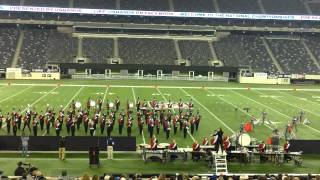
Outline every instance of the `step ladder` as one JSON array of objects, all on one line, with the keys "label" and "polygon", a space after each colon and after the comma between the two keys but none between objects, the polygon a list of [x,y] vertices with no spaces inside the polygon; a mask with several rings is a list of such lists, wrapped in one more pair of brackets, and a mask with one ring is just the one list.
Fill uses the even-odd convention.
[{"label": "step ladder", "polygon": [[226,156],[227,156],[225,152],[221,153],[217,153],[213,154],[214,156],[214,163],[216,174],[217,175],[223,174],[224,175],[228,174],[227,165],[227,161]]}]

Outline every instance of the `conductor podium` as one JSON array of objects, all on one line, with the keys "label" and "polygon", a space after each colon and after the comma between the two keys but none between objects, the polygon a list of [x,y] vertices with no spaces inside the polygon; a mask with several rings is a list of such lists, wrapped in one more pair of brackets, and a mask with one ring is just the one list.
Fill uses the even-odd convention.
[{"label": "conductor podium", "polygon": [[99,167],[100,163],[99,158],[99,147],[90,147],[89,150],[89,163],[90,167]]}]

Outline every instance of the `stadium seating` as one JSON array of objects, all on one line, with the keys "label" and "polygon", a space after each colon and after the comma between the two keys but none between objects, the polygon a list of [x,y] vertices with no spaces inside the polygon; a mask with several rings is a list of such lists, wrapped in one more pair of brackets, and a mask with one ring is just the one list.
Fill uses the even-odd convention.
[{"label": "stadium seating", "polygon": [[73,38],[71,34],[60,33],[55,30],[51,30],[48,41],[48,48],[46,51],[49,63],[50,62],[65,62],[63,63],[71,62],[76,54],[77,46],[77,42],[78,42],[76,38]]},{"label": "stadium seating", "polygon": [[7,5],[20,5],[20,0],[0,0],[0,4]]},{"label": "stadium seating", "polygon": [[310,3],[309,6],[312,12],[312,14],[316,15],[320,15],[320,3]]},{"label": "stadium seating", "polygon": [[184,59],[186,59],[191,61],[191,65],[202,66],[208,66],[208,60],[212,60],[212,56],[210,52],[209,45],[207,41],[186,41],[182,40],[184,41],[179,41],[179,45],[183,60]]},{"label": "stadium seating", "polygon": [[144,39],[130,39],[120,38],[119,41],[119,50],[120,56],[123,60],[124,64],[145,64],[168,65],[172,65],[174,64],[174,60],[177,60],[174,44],[172,40]]},{"label": "stadium seating", "polygon": [[173,0],[174,8],[175,11],[179,11],[196,12],[213,12],[215,11],[214,7],[213,2],[212,0],[200,0],[202,1],[196,0]]},{"label": "stadium seating", "polygon": [[275,39],[271,40],[268,40],[269,45],[280,65],[283,68],[284,72],[291,73],[314,73],[312,74],[319,73],[319,71],[316,67],[312,61],[305,48],[304,48],[299,40],[286,40]]},{"label": "stadium seating", "polygon": [[271,14],[292,14],[290,15],[296,14],[298,15],[303,14],[307,14],[307,12],[301,0],[262,0],[262,3],[265,9],[266,13]]},{"label": "stadium seating", "polygon": [[115,9],[116,7],[116,1],[114,0],[89,0],[91,1],[85,0],[74,0],[74,5],[72,5],[76,8],[85,8],[102,9]]},{"label": "stadium seating", "polygon": [[113,55],[113,39],[107,39],[89,38],[84,38],[83,41],[83,56],[89,58],[92,62],[93,63],[106,63],[107,58],[111,58]]},{"label": "stadium seating", "polygon": [[318,61],[320,64],[320,46],[319,41],[320,43],[320,37],[316,35],[313,35],[309,36],[305,36],[304,38],[305,42],[310,50]]},{"label": "stadium seating", "polygon": [[258,36],[254,35],[244,35],[234,34],[227,37],[223,38],[216,42],[213,42],[219,60],[221,60],[228,66],[239,66],[246,67],[250,66],[256,71],[261,71],[265,72],[274,70],[274,66],[264,46]]},{"label": "stadium seating", "polygon": [[142,10],[159,11],[169,11],[169,5],[168,0],[121,0],[120,3],[120,5],[121,9],[130,10]]},{"label": "stadium seating", "polygon": [[48,60],[46,52],[47,52],[49,42],[48,44],[49,31],[44,30],[40,29],[30,29],[24,31],[24,36],[23,45],[20,53],[20,57],[19,57],[17,66],[22,68],[33,69],[42,69]]},{"label": "stadium seating", "polygon": [[19,35],[19,32],[17,28],[5,28],[1,27],[0,30],[0,56],[1,58],[0,63],[0,67],[3,68],[10,67],[11,65],[11,61],[13,57],[15,52],[18,39]]},{"label": "stadium seating", "polygon": [[261,13],[260,9],[258,5],[257,0],[242,0],[244,1],[238,0],[218,0],[219,6],[221,12],[234,13]]},{"label": "stadium seating", "polygon": [[32,6],[49,7],[69,7],[69,1],[67,0],[53,0],[55,1],[51,0],[25,0],[24,3],[24,5],[29,6],[33,5]]}]

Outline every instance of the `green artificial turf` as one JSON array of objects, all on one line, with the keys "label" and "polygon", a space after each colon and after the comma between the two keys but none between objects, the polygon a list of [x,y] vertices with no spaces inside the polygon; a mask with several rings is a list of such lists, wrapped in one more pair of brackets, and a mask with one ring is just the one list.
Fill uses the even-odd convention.
[{"label": "green artificial turf", "polygon": [[[164,102],[170,100],[175,102],[181,99],[187,103],[192,97],[196,109],[200,110],[202,118],[199,131],[195,132],[193,137],[189,136],[185,139],[180,131],[174,136],[172,132],[170,139],[166,141],[165,134],[161,131],[157,137],[160,143],[169,142],[174,138],[177,142],[179,147],[191,146],[193,142],[192,138],[201,141],[204,137],[208,137],[214,130],[220,127],[224,130],[225,134],[230,136],[235,132],[239,131],[240,123],[249,121],[251,116],[260,117],[263,110],[268,113],[268,118],[274,123],[270,125],[259,125],[248,135],[259,140],[266,140],[272,133],[272,129],[278,128],[283,135],[286,124],[291,121],[293,116],[298,116],[301,110],[305,111],[305,116],[312,122],[309,126],[299,124],[296,139],[320,139],[320,133],[320,93],[319,86],[267,85],[252,85],[232,83],[210,82],[175,81],[113,80],[72,80],[50,81],[6,81],[0,81],[0,108],[3,114],[12,110],[12,108],[25,110],[29,104],[38,111],[45,111],[47,104],[56,109],[67,108],[73,99],[81,102],[84,107],[88,98],[96,100],[100,97],[114,101],[118,95],[123,109],[127,100],[134,102],[137,97],[151,101],[153,97]],[[105,162],[102,169],[90,170],[87,163],[77,163],[81,160],[69,160],[65,162],[54,160],[48,162],[44,160],[33,160],[38,166],[51,167],[43,171],[49,174],[56,174],[64,167],[70,167],[70,174],[87,171],[91,173],[98,173],[110,170],[108,172],[120,171],[123,166],[129,172],[175,172],[179,171],[192,172],[207,172],[208,168],[204,165],[197,165],[191,162],[183,163],[175,163],[164,166],[154,163],[146,165],[141,161],[125,161]],[[267,166],[270,172],[276,172],[280,171],[287,172],[312,172],[319,173],[319,167],[315,165],[320,163],[320,159],[317,155],[315,159],[310,158],[309,168],[298,168],[289,166],[281,167],[276,167],[268,165],[258,165],[252,164],[245,166],[231,164],[229,168],[231,172],[263,172]],[[134,121],[132,135],[136,136],[138,144],[149,141],[146,126],[144,130],[144,136],[139,135],[136,121]],[[6,165],[0,164],[0,169],[12,170],[16,162]],[[0,135],[6,135],[6,128],[3,124]],[[53,130],[50,134],[39,131],[38,135],[55,135]],[[118,136],[118,129],[116,124],[112,135]],[[85,135],[83,131],[76,132],[76,135]],[[249,113],[244,112],[243,108],[249,108]],[[65,127],[61,135],[67,135]],[[0,161],[5,162],[3,158],[0,154]],[[98,126],[98,135],[100,135]],[[75,167],[74,171],[71,167]]]}]

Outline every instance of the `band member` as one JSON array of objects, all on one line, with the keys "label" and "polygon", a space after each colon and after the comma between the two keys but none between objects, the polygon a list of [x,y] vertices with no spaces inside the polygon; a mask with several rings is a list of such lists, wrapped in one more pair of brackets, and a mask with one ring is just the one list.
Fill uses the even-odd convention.
[{"label": "band member", "polygon": [[215,145],[217,142],[218,137],[217,132],[215,129],[214,135],[211,136],[210,145]]},{"label": "band member", "polygon": [[142,119],[141,115],[142,117],[142,115],[141,111],[138,111],[137,114],[137,119],[139,131],[139,134],[142,135],[144,122]]},{"label": "band member", "polygon": [[183,137],[186,138],[188,129],[189,129],[189,122],[185,119],[183,122],[183,128],[182,126],[183,130]]},{"label": "band member", "polygon": [[46,117],[45,121],[46,129],[46,133],[49,134],[50,134],[50,125],[51,127],[50,119],[49,118],[51,117]]},{"label": "band member", "polygon": [[80,126],[82,122],[83,118],[83,112],[84,111],[80,110],[79,109],[76,121],[77,129],[78,130],[80,130]]},{"label": "band member", "polygon": [[106,123],[107,129],[107,136],[110,137],[111,136],[112,128],[112,119],[108,119]]},{"label": "band member", "polygon": [[170,99],[168,102],[168,109],[172,109],[173,105]]},{"label": "band member", "polygon": [[4,118],[2,114],[0,110],[0,130],[2,127],[3,120]]},{"label": "band member", "polygon": [[120,105],[120,101],[118,95],[115,101],[116,111],[117,112],[118,112]]},{"label": "band member", "polygon": [[172,121],[174,130],[174,135],[176,135],[178,127],[178,123],[179,117],[177,114],[173,119],[173,123]]},{"label": "band member", "polygon": [[[177,150],[178,148],[177,143],[176,145],[176,141],[177,140],[173,139],[168,148],[170,150]],[[174,161],[177,157],[176,155],[171,155],[170,157],[170,161]]]},{"label": "band member", "polygon": [[193,135],[195,127],[195,123],[196,121],[194,116],[193,115],[190,121],[190,126],[192,136]]},{"label": "band member", "polygon": [[156,150],[157,148],[158,141],[156,137],[155,136],[154,134],[150,141],[150,149],[152,150]]},{"label": "band member", "polygon": [[204,146],[208,146],[209,144],[208,138],[205,137],[202,142],[203,147]]},{"label": "band member", "polygon": [[250,121],[252,128],[253,131],[255,127],[255,124],[257,121],[256,117],[253,115],[252,114]]},{"label": "band member", "polygon": [[171,144],[169,146],[169,150],[177,150],[178,148],[177,143],[176,145],[176,141],[177,140],[173,139]]},{"label": "band member", "polygon": [[191,98],[188,104],[189,111],[190,110],[192,110],[194,106],[193,103],[193,102]]},{"label": "band member", "polygon": [[260,162],[264,162],[268,159],[267,158],[265,155],[266,147],[266,143],[265,145],[264,141],[260,141],[262,142],[258,145],[258,150],[260,154]]},{"label": "band member", "polygon": [[171,124],[170,120],[166,120],[164,123],[165,130],[166,134],[166,139],[169,139],[171,128]]},{"label": "band member", "polygon": [[58,119],[55,121],[55,125],[54,125],[56,132],[56,136],[59,137],[60,136],[61,126],[62,126],[59,120]]},{"label": "band member", "polygon": [[184,115],[181,113],[179,113],[179,119],[180,131],[182,131],[183,124],[184,120]]},{"label": "band member", "polygon": [[130,137],[131,137],[132,123],[132,116],[130,119],[128,116],[128,120],[126,126],[127,124],[127,136]]},{"label": "band member", "polygon": [[[157,135],[159,135],[160,131],[160,120],[156,117],[158,116],[154,115],[154,121],[156,129],[156,130]],[[155,112],[155,114],[156,114],[156,113]]]},{"label": "band member", "polygon": [[301,125],[304,121],[304,117],[305,113],[302,109],[300,112],[299,119]]},{"label": "band member", "polygon": [[139,96],[136,101],[136,109],[138,113],[140,110],[141,102]]},{"label": "band member", "polygon": [[222,153],[223,151],[223,133],[224,133],[220,127],[219,131],[216,131],[215,135],[214,133],[213,136],[217,136],[217,140],[215,145],[216,151],[217,154],[219,150],[219,146],[220,148]]},{"label": "band member", "polygon": [[199,111],[198,109],[195,117],[195,130],[198,131],[199,126],[201,118],[201,116],[199,112]]},{"label": "band member", "polygon": [[[17,123],[19,131],[21,128],[22,118],[22,114],[17,112],[15,112],[15,116],[14,116],[13,120],[17,119]],[[19,111],[20,113],[20,110]]]},{"label": "band member", "polygon": [[71,136],[75,136],[76,124],[76,120],[73,118],[70,125],[71,135]]},{"label": "band member", "polygon": [[148,121],[148,130],[150,138],[154,137],[153,136],[154,125],[154,121],[153,117],[150,117]]},{"label": "band member", "polygon": [[107,98],[106,102],[106,106],[107,114],[109,114],[110,108],[110,102]]},{"label": "band member", "polygon": [[94,125],[94,121],[91,119],[89,119],[88,126],[89,126],[90,136],[93,136],[95,131]]},{"label": "band member", "polygon": [[66,125],[67,133],[70,134],[70,129],[72,121],[72,116],[73,115],[69,114],[66,120]]},{"label": "band member", "polygon": [[297,133],[298,130],[297,126],[298,122],[298,118],[297,117],[293,117],[292,122],[292,128],[294,128]]},{"label": "band member", "polygon": [[105,134],[104,133],[105,128],[107,120],[106,121],[107,115],[105,114],[103,114],[103,116],[101,120],[100,121],[100,127],[101,135]]},{"label": "band member", "polygon": [[36,118],[34,119],[33,120],[32,124],[34,136],[37,136],[38,126],[39,123],[37,119]]},{"label": "band member", "polygon": [[40,130],[43,131],[45,122],[45,118],[42,111],[41,111],[38,117],[40,125]]},{"label": "band member", "polygon": [[103,101],[101,97],[99,97],[99,99],[97,101],[99,112],[102,110]]},{"label": "band member", "polygon": [[115,111],[112,111],[109,116],[109,117],[111,124],[111,130],[113,130],[114,121],[115,123],[116,121],[116,116]]},{"label": "band member", "polygon": [[24,125],[22,130],[22,132],[23,130],[24,132],[26,125],[31,133],[31,127],[30,126],[31,120],[31,116],[27,115],[24,117]]},{"label": "band member", "polygon": [[89,97],[86,104],[87,111],[88,110],[89,111],[91,107],[91,101]]},{"label": "band member", "polygon": [[87,134],[89,125],[89,118],[87,114],[85,114],[83,118],[84,128],[86,134]]},{"label": "band member", "polygon": [[261,114],[262,114],[262,124],[264,124],[267,119],[267,113],[264,109]]},{"label": "band member", "polygon": [[12,115],[11,117],[9,113],[7,113],[6,119],[5,122],[6,120],[7,133],[10,134],[11,125],[12,121],[11,123],[12,119]]},{"label": "band member", "polygon": [[181,99],[180,99],[178,103],[179,113],[180,115],[182,113],[183,109],[183,103]]},{"label": "band member", "polygon": [[227,136],[226,136],[223,143],[224,143],[224,150],[227,152],[231,151],[231,145],[230,138]]},{"label": "band member", "polygon": [[285,143],[283,148],[284,152],[284,160],[287,162],[292,160],[292,157],[289,155],[290,151],[290,146],[291,146],[289,141],[285,141],[287,142]]},{"label": "band member", "polygon": [[199,154],[200,150],[200,143],[199,145],[198,141],[195,141],[193,145],[192,146],[192,151],[193,149],[192,156],[192,160],[194,161],[198,161],[200,158],[200,152]]},{"label": "band member", "polygon": [[12,121],[12,125],[13,135],[16,136],[17,135],[18,125],[18,119],[16,119]]},{"label": "band member", "polygon": [[119,127],[118,125],[119,130],[119,134],[122,135],[122,130],[124,125],[125,115],[123,112],[121,112],[118,120],[118,123]]},{"label": "band member", "polygon": [[143,113],[146,117],[147,112],[148,102],[147,103],[146,99],[143,100],[143,106],[142,104],[143,108]]}]

